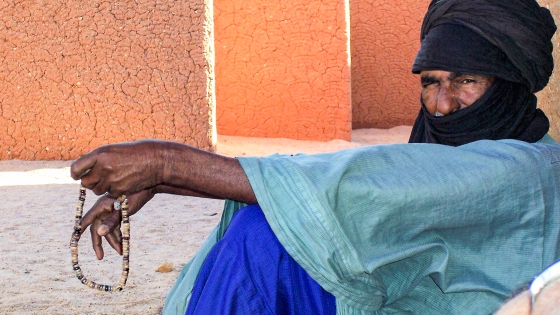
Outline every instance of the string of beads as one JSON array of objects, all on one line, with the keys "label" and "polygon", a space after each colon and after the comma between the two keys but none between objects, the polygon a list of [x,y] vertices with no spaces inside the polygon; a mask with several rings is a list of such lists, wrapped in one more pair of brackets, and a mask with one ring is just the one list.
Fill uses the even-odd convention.
[{"label": "string of beads", "polygon": [[78,262],[78,242],[80,238],[82,230],[82,218],[83,210],[86,194],[86,188],[81,185],[79,199],[76,210],[74,232],[73,232],[70,244],[72,265],[78,279],[83,284],[89,287],[100,291],[109,292],[113,292],[122,291],[127,281],[129,272],[130,236],[130,226],[128,214],[128,201],[125,195],[123,195],[115,201],[114,205],[115,211],[120,209],[122,220],[122,248],[123,250],[122,273],[119,283],[114,285],[102,285],[88,279],[84,276]]}]

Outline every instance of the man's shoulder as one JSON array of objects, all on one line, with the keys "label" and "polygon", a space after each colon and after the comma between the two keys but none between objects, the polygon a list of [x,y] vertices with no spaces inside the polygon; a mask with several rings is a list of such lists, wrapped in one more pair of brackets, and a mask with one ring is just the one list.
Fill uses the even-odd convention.
[{"label": "man's shoulder", "polygon": [[548,134],[547,134],[541,139],[536,143],[550,144],[551,145],[559,145],[557,141]]},{"label": "man's shoulder", "polygon": [[560,162],[560,144],[553,138],[548,134],[538,141],[534,143],[528,143],[523,141],[517,140],[499,140],[496,142],[510,146],[520,153],[522,155],[526,154],[538,159],[542,162],[554,164]]}]

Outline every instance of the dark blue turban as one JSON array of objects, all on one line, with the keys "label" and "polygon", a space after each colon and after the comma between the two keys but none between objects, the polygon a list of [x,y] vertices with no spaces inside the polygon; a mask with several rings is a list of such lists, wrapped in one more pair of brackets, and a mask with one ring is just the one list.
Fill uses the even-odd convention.
[{"label": "dark blue turban", "polygon": [[[534,0],[432,0],[423,21],[421,32],[421,41],[430,34],[431,30],[442,24],[450,24],[461,25],[473,31],[501,50],[524,78],[524,82],[532,93],[542,90],[547,84],[552,73],[554,65],[552,54],[553,46],[551,39],[557,29],[554,20],[549,10],[541,6]],[[413,66],[414,73],[424,70],[422,57],[424,52],[422,47]]]},{"label": "dark blue turban", "polygon": [[470,106],[443,117],[435,117],[428,113],[423,103],[413,128],[409,142],[437,143],[456,146],[483,139],[495,140],[504,139],[514,139],[530,142],[538,142],[549,130],[549,121],[543,111],[537,108],[537,100],[534,93],[543,89],[547,84],[552,73],[554,65],[552,55],[553,47],[551,39],[556,30],[556,26],[548,9],[542,7],[534,0],[432,0],[423,22],[421,33],[421,48],[411,69],[415,74],[427,70],[440,70],[465,74],[483,75],[496,78],[493,85],[476,101]]}]

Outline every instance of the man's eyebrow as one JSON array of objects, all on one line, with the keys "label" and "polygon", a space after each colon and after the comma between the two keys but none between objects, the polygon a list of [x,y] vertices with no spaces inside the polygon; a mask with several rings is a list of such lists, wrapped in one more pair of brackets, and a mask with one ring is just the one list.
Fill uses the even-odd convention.
[{"label": "man's eyebrow", "polygon": [[429,75],[423,75],[425,76],[421,76],[421,84],[429,84],[437,82],[439,82],[439,81],[435,76]]},{"label": "man's eyebrow", "polygon": [[[421,77],[421,84],[429,84],[437,82],[440,82],[440,78],[437,77],[429,74],[427,74],[422,76]],[[447,78],[447,80],[451,81],[458,77],[465,75],[463,73],[451,72],[450,72]]]}]

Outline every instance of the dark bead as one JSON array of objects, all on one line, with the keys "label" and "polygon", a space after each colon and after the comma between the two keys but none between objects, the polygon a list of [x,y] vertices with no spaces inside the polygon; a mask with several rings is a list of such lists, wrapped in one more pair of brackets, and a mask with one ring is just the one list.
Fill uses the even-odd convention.
[{"label": "dark bead", "polygon": [[104,289],[104,291],[107,291],[105,292],[109,291],[109,287],[107,284]]},{"label": "dark bead", "polygon": [[80,268],[81,267],[77,266],[72,269],[76,270],[80,270]]},{"label": "dark bead", "polygon": [[86,284],[87,282],[87,280],[84,276],[81,280],[82,284]]},{"label": "dark bead", "polygon": [[81,280],[85,277],[82,275],[80,275],[76,277],[80,280]]}]

